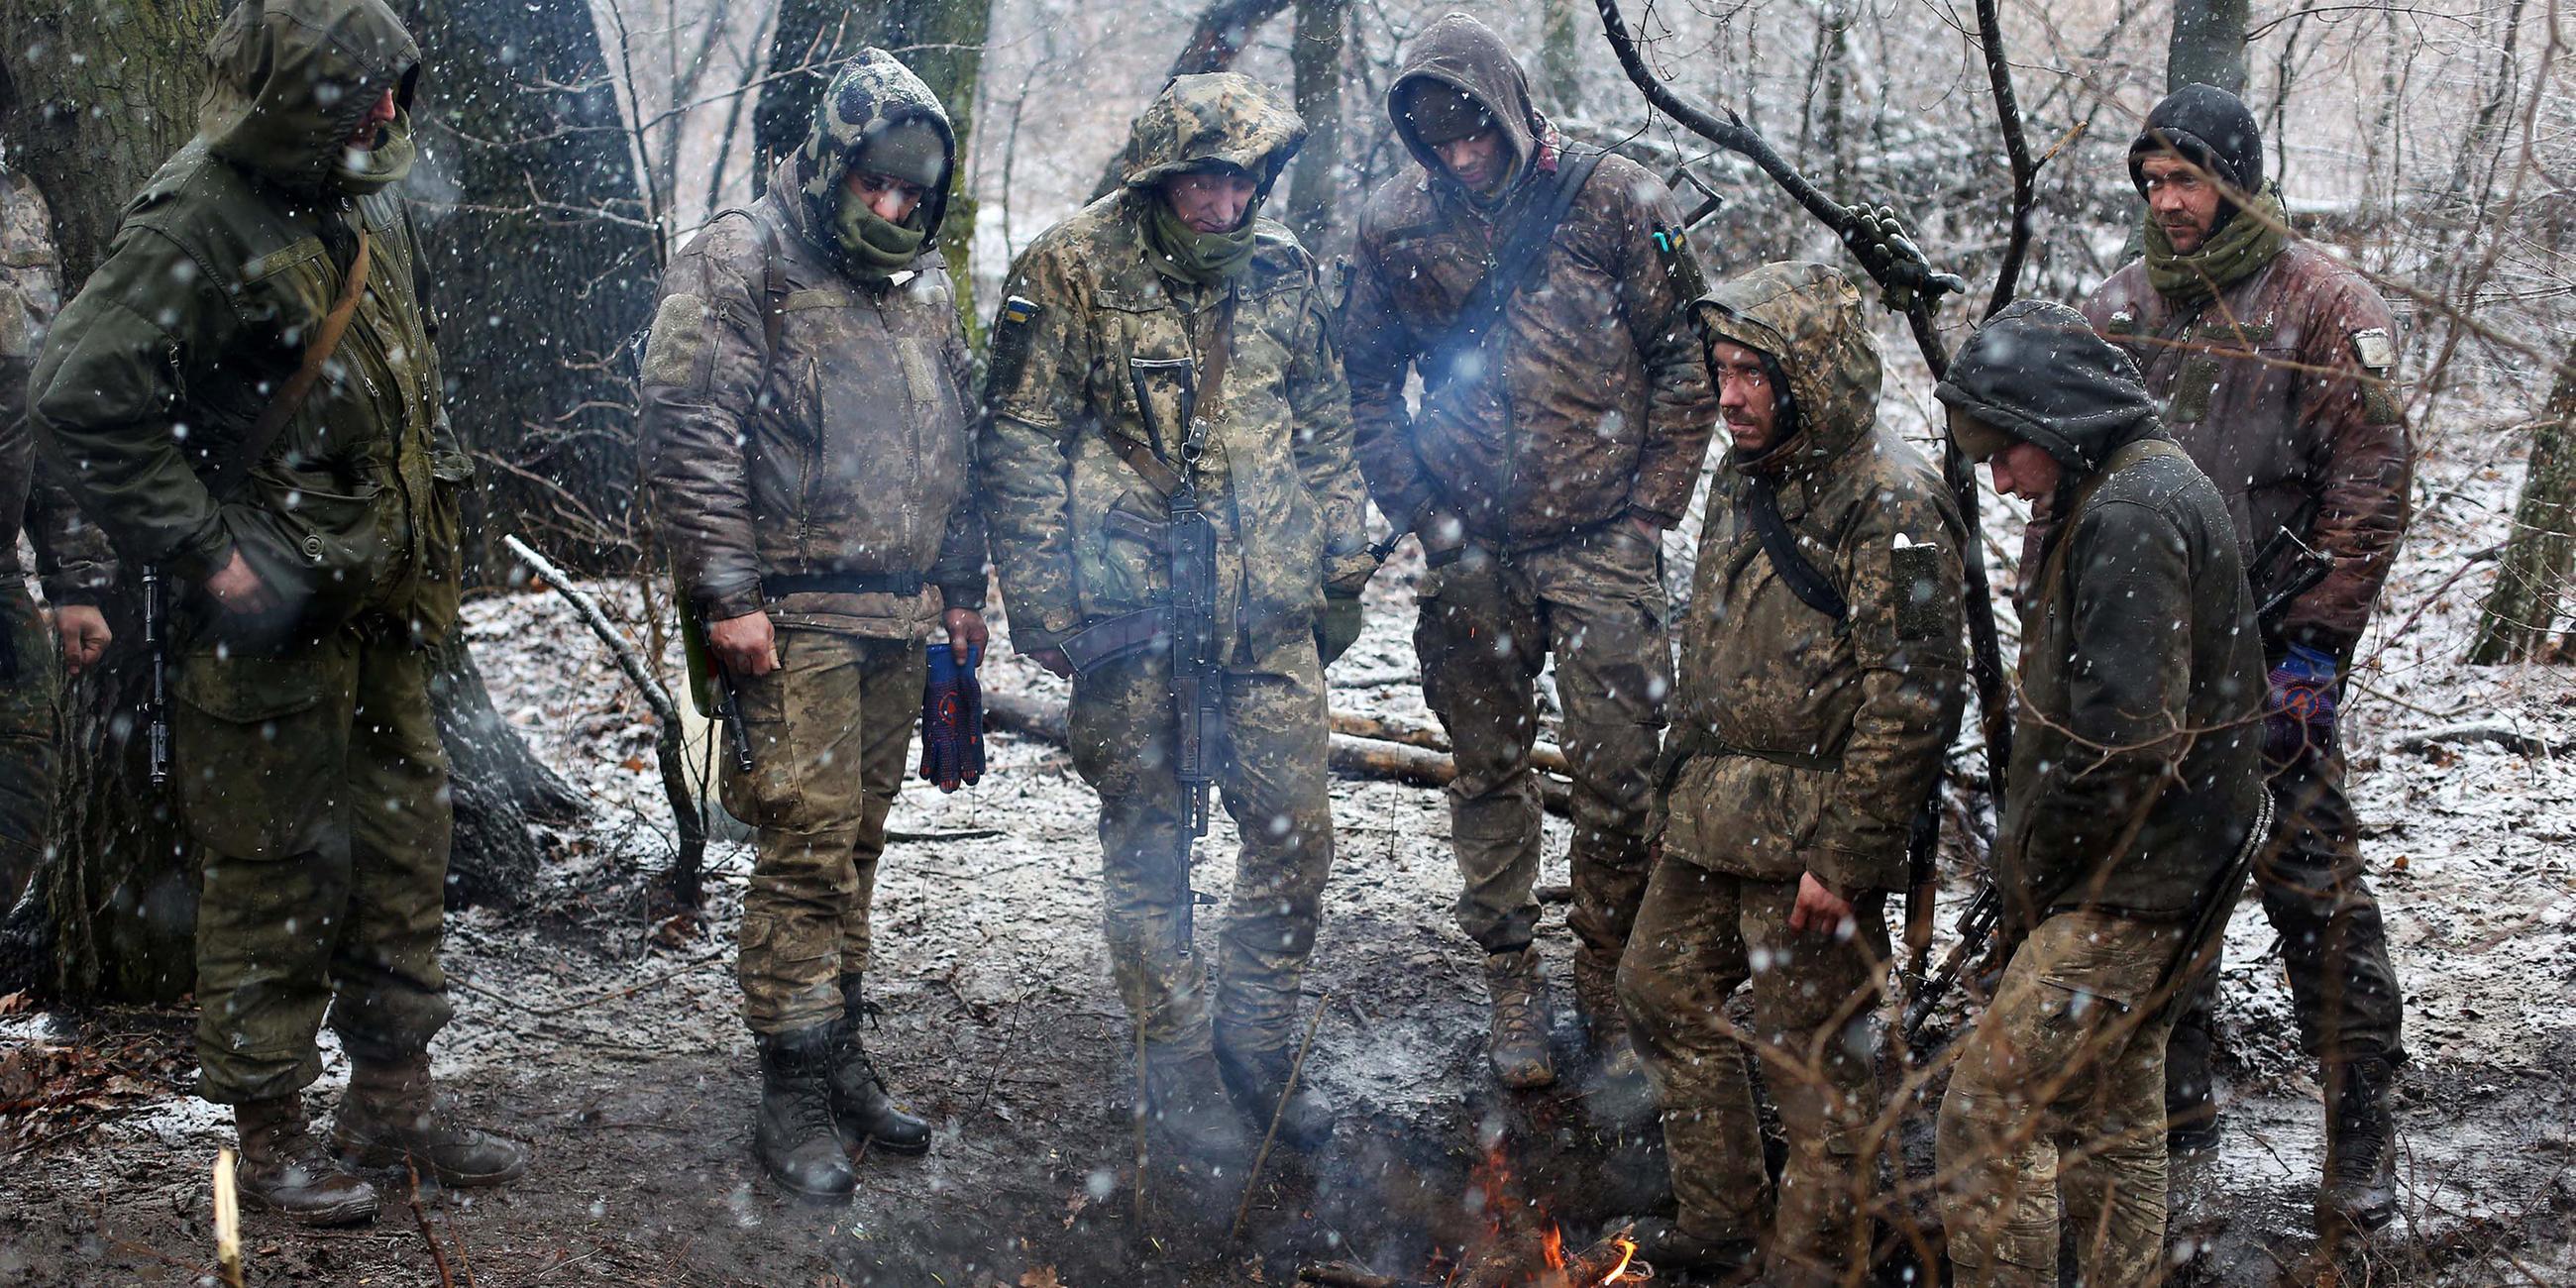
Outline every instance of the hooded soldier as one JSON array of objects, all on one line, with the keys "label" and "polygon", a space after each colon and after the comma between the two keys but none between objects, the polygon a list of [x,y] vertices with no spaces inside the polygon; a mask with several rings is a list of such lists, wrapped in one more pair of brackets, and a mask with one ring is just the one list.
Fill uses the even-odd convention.
[{"label": "hooded soldier", "polygon": [[1994,864],[2008,934],[2019,940],[1987,1009],[1966,1039],[1939,1115],[1938,1169],[1955,1282],[1965,1288],[2056,1285],[2062,1207],[2075,1228],[2082,1283],[2121,1286],[2163,1282],[2165,1270],[2164,1050],[2188,964],[2208,948],[2191,933],[2234,905],[2262,791],[2255,763],[2263,680],[2252,598],[2226,500],[2167,434],[2134,364],[2065,305],[2027,300],[2003,309],[1965,344],[1937,391],[1963,453],[1992,463],[1996,489],[2044,506],[2057,518],[2042,539],[2022,621],[2018,721]]},{"label": "hooded soldier", "polygon": [[[2395,1214],[2389,1086],[2402,1049],[2402,1000],[2375,894],[2363,875],[2358,818],[2347,796],[2338,711],[2345,676],[2408,523],[2413,449],[2398,401],[2396,324],[2377,292],[2340,258],[2290,232],[2279,187],[2265,178],[2263,141],[2253,113],[2227,90],[2199,84],[2176,91],[2154,109],[2128,152],[2130,176],[2145,200],[2143,257],[2112,275],[2083,306],[2092,326],[2134,357],[2170,432],[2224,497],[2256,598],[2270,683],[2263,750],[2279,835],[2254,868],[2264,911],[2279,933],[2302,1041],[2329,1092],[2327,1172],[2319,1194],[2320,1219],[2362,1229],[2382,1226]],[[2219,1136],[2211,1060],[2217,971],[2203,977],[2173,1035],[2167,1102],[2174,1148],[2211,1148]],[[2034,525],[2022,566],[2031,570],[2046,527]]]},{"label": "hooded soldier", "polygon": [[937,240],[953,172],[950,124],[931,90],[889,54],[870,47],[839,69],[821,97],[804,147],[782,160],[757,206],[721,216],[671,263],[642,370],[647,466],[685,609],[698,617],[751,743],[748,769],[727,755],[722,790],[727,809],[756,829],[756,861],[743,912],[739,969],[747,1020],[759,1043],[764,1086],[753,1139],[757,1159],[780,1184],[808,1194],[845,1195],[857,1186],[855,1155],[865,1147],[915,1155],[929,1148],[930,1124],[893,1104],[860,1041],[873,885],[925,680],[924,639],[940,626],[961,663],[985,642],[983,540],[969,497],[972,448],[970,354]]},{"label": "hooded soldier", "polygon": [[[1040,236],[1014,265],[995,338],[981,492],[1016,648],[1073,683],[1069,725],[1074,766],[1100,795],[1108,942],[1120,992],[1146,1043],[1143,1107],[1183,1156],[1220,1171],[1249,1163],[1252,1122],[1266,1124],[1289,1078],[1296,1003],[1333,849],[1327,787],[1328,723],[1317,625],[1330,596],[1352,605],[1377,562],[1368,549],[1363,485],[1352,459],[1347,390],[1310,256],[1287,229],[1258,212],[1306,129],[1272,92],[1237,73],[1178,76],[1138,117],[1122,158],[1123,186]],[[1212,529],[1213,654],[1223,669],[1215,784],[1242,837],[1235,887],[1210,970],[1188,941],[1187,794],[1176,779],[1171,500],[1187,481]],[[1281,1123],[1283,1140],[1313,1146],[1332,1129],[1329,1111],[1302,1087]],[[1355,629],[1322,638],[1325,652],[1347,644]]]},{"label": "hooded soldier", "polygon": [[[1659,539],[1685,512],[1717,413],[1685,316],[1681,234],[1660,181],[1621,156],[1576,156],[1532,105],[1524,72],[1495,33],[1465,14],[1446,15],[1411,43],[1386,105],[1421,170],[1388,181],[1361,214],[1343,317],[1360,459],[1381,512],[1420,538],[1429,563],[1415,638],[1428,702],[1446,727],[1460,771],[1448,790],[1452,839],[1464,884],[1456,908],[1460,928],[1482,950],[1492,1010],[1488,1060],[1507,1087],[1551,1084],[1549,997],[1534,947],[1542,813],[1530,757],[1538,719],[1534,682],[1552,655],[1565,708],[1560,739],[1573,773],[1574,980],[1601,1069],[1632,1078],[1636,1068],[1615,997],[1614,974],[1645,884],[1649,780],[1671,679]],[[1486,283],[1515,286],[1489,319],[1467,314]],[[1418,369],[1425,389],[1418,412],[1408,414],[1405,382]]]},{"label": "hooded soldier", "polygon": [[1710,495],[1684,628],[1675,728],[1663,759],[1660,853],[1618,977],[1662,1114],[1678,1219],[1642,1226],[1643,1254],[1659,1266],[1718,1270],[1750,1261],[1759,1233],[1765,1160],[1742,1036],[1726,1018],[1730,994],[1751,983],[1752,1035],[1789,1144],[1770,1245],[1774,1285],[1843,1283],[1868,1262],[1869,1222],[1859,1200],[1875,1185],[1875,1003],[1889,949],[1885,896],[1906,885],[1909,824],[1931,789],[1961,712],[1964,678],[1961,522],[1937,468],[1875,419],[1882,365],[1857,289],[1830,266],[1780,262],[1732,280],[1696,304],[1731,449]]},{"label": "hooded soldier", "polygon": [[[395,188],[413,164],[410,107],[421,55],[384,0],[255,0],[235,6],[215,35],[199,131],[133,199],[106,259],[57,321],[32,379],[33,423],[75,498],[131,564],[155,566],[174,591],[171,724],[182,813],[206,856],[197,917],[200,1095],[235,1109],[245,1199],[314,1225],[365,1221],[377,1210],[376,1188],[353,1169],[413,1161],[448,1186],[500,1183],[527,1167],[524,1146],[455,1124],[433,1095],[427,1049],[451,1013],[438,957],[451,830],[446,761],[428,700],[429,648],[454,625],[459,597],[459,496],[471,473],[441,407],[441,376],[413,223]],[[322,1067],[315,1040],[326,1011],[353,1068],[328,1152],[309,1131],[300,1094]]]}]

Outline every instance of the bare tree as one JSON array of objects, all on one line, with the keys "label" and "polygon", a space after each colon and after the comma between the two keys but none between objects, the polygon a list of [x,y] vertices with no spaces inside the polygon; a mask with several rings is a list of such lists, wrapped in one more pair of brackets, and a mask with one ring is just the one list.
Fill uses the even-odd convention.
[{"label": "bare tree", "polygon": [[2242,96],[2249,80],[2246,36],[2250,18],[2250,0],[2176,0],[2168,54],[2166,85],[2168,92],[2195,83],[2211,84]]},{"label": "bare tree", "polygon": [[2527,473],[2494,586],[2482,606],[2480,627],[2468,658],[2473,665],[2490,665],[2545,657],[2576,572],[2576,343],[2571,343],[2564,353],[2534,437]]},{"label": "bare tree", "polygon": [[1349,0],[1297,0],[1291,51],[1296,109],[1308,125],[1309,135],[1296,160],[1287,204],[1287,222],[1310,248],[1319,248],[1333,226],[1341,166],[1343,57],[1349,17]]}]

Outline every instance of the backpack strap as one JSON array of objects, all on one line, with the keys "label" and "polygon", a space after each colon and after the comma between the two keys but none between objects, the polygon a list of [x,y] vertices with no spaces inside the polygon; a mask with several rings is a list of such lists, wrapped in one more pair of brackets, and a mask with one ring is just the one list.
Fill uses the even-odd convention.
[{"label": "backpack strap", "polygon": [[[1531,280],[1548,244],[1569,213],[1572,205],[1604,157],[1597,153],[1573,159],[1558,167],[1553,186],[1530,203],[1505,240],[1494,267],[1472,289],[1449,329],[1418,364],[1428,392],[1440,393],[1456,381],[1468,354],[1485,352],[1511,299]],[[1476,375],[1481,376],[1491,364],[1478,364]]]},{"label": "backpack strap", "polygon": [[1840,624],[1849,615],[1847,602],[1830,580],[1805,557],[1779,509],[1773,480],[1765,475],[1750,478],[1743,496],[1743,509],[1776,573],[1796,597],[1811,608]]}]

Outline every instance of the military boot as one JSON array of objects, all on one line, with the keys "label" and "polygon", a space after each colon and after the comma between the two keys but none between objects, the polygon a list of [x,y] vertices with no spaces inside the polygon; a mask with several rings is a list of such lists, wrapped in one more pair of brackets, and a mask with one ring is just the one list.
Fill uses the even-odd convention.
[{"label": "military boot", "polygon": [[1484,961],[1491,1008],[1488,1057],[1499,1081],[1507,1088],[1522,1090],[1549,1087],[1555,1080],[1549,1045],[1553,1021],[1537,949],[1531,946],[1515,951],[1491,954]]},{"label": "military boot", "polygon": [[2318,1197],[2319,1226],[2335,1225],[2356,1233],[2378,1230],[2395,1216],[2393,1122],[2387,1099],[2393,1073],[2384,1057],[2365,1056],[2346,1061],[2329,1092],[2327,1157],[2324,1182]]},{"label": "military boot", "polygon": [[1577,952],[1574,964],[1574,981],[1577,1000],[1585,1023],[1596,1076],[1603,1079],[1643,1079],[1643,1072],[1616,989],[1617,960],[1587,947]]},{"label": "military boot", "polygon": [[835,1045],[830,1073],[831,1111],[844,1147],[854,1154],[870,1147],[907,1155],[921,1155],[930,1149],[932,1124],[899,1108],[886,1090],[863,1046],[862,1025],[874,1016],[875,1008],[864,1000],[861,975],[851,974],[840,977],[845,1016],[835,1032]]},{"label": "military boot", "polygon": [[361,1063],[354,1066],[348,1092],[335,1119],[334,1144],[343,1158],[360,1167],[392,1167],[410,1159],[422,1172],[448,1188],[496,1185],[516,1178],[526,1171],[532,1153],[526,1145],[454,1122],[438,1103],[426,1056],[405,1062],[381,1065]]},{"label": "military boot", "polygon": [[300,1092],[287,1096],[238,1104],[234,1111],[242,1161],[236,1175],[240,1196],[251,1205],[279,1213],[292,1222],[310,1226],[338,1226],[370,1222],[378,1211],[378,1193],[368,1181],[347,1171],[311,1132]]},{"label": "military boot", "polygon": [[824,1025],[785,1033],[762,1035],[758,1041],[763,1083],[754,1136],[754,1154],[766,1172],[784,1187],[809,1196],[842,1197],[855,1191],[859,1175],[833,1120],[831,1079],[834,1051],[834,1026]]},{"label": "military boot", "polygon": [[1652,1265],[1660,1278],[1677,1272],[1708,1283],[1736,1283],[1755,1265],[1758,1255],[1757,1242],[1751,1238],[1713,1239],[1691,1234],[1672,1221],[1655,1217],[1635,1222],[1633,1236],[1637,1242],[1636,1259]]},{"label": "military boot", "polygon": [[2177,1155],[2216,1149],[2221,1141],[2220,1117],[2215,1097],[2211,1055],[2213,1042],[2207,1029],[2185,1023],[2174,1028],[2166,1048],[2165,1105],[2168,1153]]},{"label": "military boot", "polygon": [[1300,1152],[1314,1150],[1328,1141],[1335,1127],[1335,1115],[1304,1074],[1312,1070],[1301,1071],[1292,1093],[1282,1101],[1294,1060],[1288,1048],[1244,1049],[1220,1038],[1216,1047],[1217,1064],[1225,1086],[1249,1122],[1256,1139],[1268,1133],[1274,1116],[1278,1119],[1278,1139]]},{"label": "military boot", "polygon": [[1147,1043],[1143,1105],[1150,1125],[1183,1155],[1221,1172],[1247,1169],[1258,1142],[1247,1133],[1243,1117],[1229,1101],[1215,1056],[1207,1049],[1190,1050],[1177,1043]]}]

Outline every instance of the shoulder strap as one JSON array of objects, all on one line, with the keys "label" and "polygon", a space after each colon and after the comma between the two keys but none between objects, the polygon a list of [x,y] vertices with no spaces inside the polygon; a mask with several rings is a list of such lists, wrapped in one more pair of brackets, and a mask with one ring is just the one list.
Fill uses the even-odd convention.
[{"label": "shoulder strap", "polygon": [[1562,224],[1573,203],[1601,161],[1603,154],[1589,154],[1566,162],[1558,170],[1554,187],[1527,208],[1504,242],[1495,265],[1471,291],[1452,324],[1420,366],[1428,390],[1444,389],[1455,377],[1462,359],[1469,353],[1481,351],[1495,331],[1506,306],[1534,274],[1548,242]]},{"label": "shoulder strap", "polygon": [[782,340],[783,324],[784,287],[779,275],[778,262],[782,253],[778,230],[756,209],[748,207],[732,207],[719,212],[714,219],[738,214],[752,224],[759,238],[762,251],[762,285],[759,306],[765,344],[763,360],[764,375]]},{"label": "shoulder strap", "polygon": [[370,231],[361,220],[356,251],[341,294],[307,346],[301,363],[262,411],[244,439],[223,486],[213,489],[218,495],[227,494],[265,458],[281,432],[305,402],[346,333],[364,293],[372,263],[372,239]]},{"label": "shoulder strap", "polygon": [[1774,482],[1766,476],[1751,477],[1744,493],[1744,509],[1774,569],[1793,594],[1811,608],[1840,623],[1848,616],[1848,604],[1829,579],[1806,559],[1778,508]]}]

